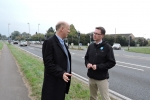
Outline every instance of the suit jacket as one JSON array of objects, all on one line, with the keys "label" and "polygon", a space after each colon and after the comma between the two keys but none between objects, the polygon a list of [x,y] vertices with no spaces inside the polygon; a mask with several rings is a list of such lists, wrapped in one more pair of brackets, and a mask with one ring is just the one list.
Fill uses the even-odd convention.
[{"label": "suit jacket", "polygon": [[[67,84],[63,79],[63,75],[66,71],[67,73],[67,57],[63,49],[63,48],[58,39],[56,36],[57,35],[55,35],[44,41],[43,45],[42,50],[44,65],[44,79],[42,91],[42,95],[41,100],[64,100],[65,96],[65,93],[68,93],[70,85],[71,79]],[[67,48],[70,62],[70,68],[71,66],[71,57],[70,53]],[[70,73],[71,75],[71,71],[70,69]],[[69,77],[70,79],[72,78],[70,77]],[[66,44],[65,46],[67,47]]]}]

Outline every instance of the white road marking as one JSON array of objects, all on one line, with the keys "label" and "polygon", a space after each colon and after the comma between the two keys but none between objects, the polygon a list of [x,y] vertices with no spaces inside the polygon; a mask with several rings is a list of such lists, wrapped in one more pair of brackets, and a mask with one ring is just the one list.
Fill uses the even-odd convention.
[{"label": "white road marking", "polygon": [[84,58],[83,56],[82,58]]},{"label": "white road marking", "polygon": [[34,48],[28,47],[30,49],[34,50]]},{"label": "white road marking", "polygon": [[75,54],[76,53],[70,52],[71,54]]},{"label": "white road marking", "polygon": [[135,64],[129,63],[118,61],[115,62],[126,64],[136,66],[144,68],[150,68],[150,67],[146,66],[139,65]]},{"label": "white road marking", "polygon": [[124,53],[124,56],[129,57],[141,59],[150,60],[150,58],[148,57],[135,56],[129,55],[125,55]]},{"label": "white road marking", "polygon": [[118,66],[128,68],[141,71],[145,71],[142,69],[140,69],[132,67],[122,65],[116,64]]}]

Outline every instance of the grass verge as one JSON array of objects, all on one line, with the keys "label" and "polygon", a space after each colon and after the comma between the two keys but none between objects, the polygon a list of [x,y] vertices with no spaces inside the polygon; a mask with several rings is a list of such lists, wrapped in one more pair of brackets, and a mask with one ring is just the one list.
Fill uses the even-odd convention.
[{"label": "grass verge", "polygon": [[3,44],[0,40],[0,51],[3,47]]},{"label": "grass verge", "polygon": [[128,50],[129,49],[125,49],[126,51],[139,53],[150,54],[150,47],[135,47],[133,48],[134,47],[131,48]]},{"label": "grass verge", "polygon": [[[43,62],[41,60],[27,53],[12,45],[8,45],[9,48],[12,53],[16,59],[21,69],[21,70],[26,78],[31,88],[32,93],[31,97],[32,95],[33,97],[37,99],[35,100],[40,100],[42,87],[43,77],[43,67],[44,69]],[[64,100],[89,100],[89,92],[88,85],[83,83],[77,79],[73,77],[72,78],[71,85],[69,94],[67,96],[66,94],[66,99]]]}]

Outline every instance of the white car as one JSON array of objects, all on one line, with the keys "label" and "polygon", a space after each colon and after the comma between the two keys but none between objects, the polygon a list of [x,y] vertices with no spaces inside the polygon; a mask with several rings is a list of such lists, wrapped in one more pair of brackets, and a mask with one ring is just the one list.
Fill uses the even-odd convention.
[{"label": "white car", "polygon": [[118,43],[113,43],[115,44],[111,47],[116,50],[121,50],[121,45]]},{"label": "white car", "polygon": [[27,41],[21,41],[19,45],[22,46],[27,46]]},{"label": "white car", "polygon": [[18,44],[18,41],[13,41],[13,44]]}]

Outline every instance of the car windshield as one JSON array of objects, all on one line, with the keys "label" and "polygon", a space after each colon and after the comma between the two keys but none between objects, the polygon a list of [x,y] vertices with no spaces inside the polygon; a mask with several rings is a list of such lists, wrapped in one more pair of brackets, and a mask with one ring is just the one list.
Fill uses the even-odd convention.
[{"label": "car windshield", "polygon": [[112,46],[120,46],[120,44],[115,44]]}]

